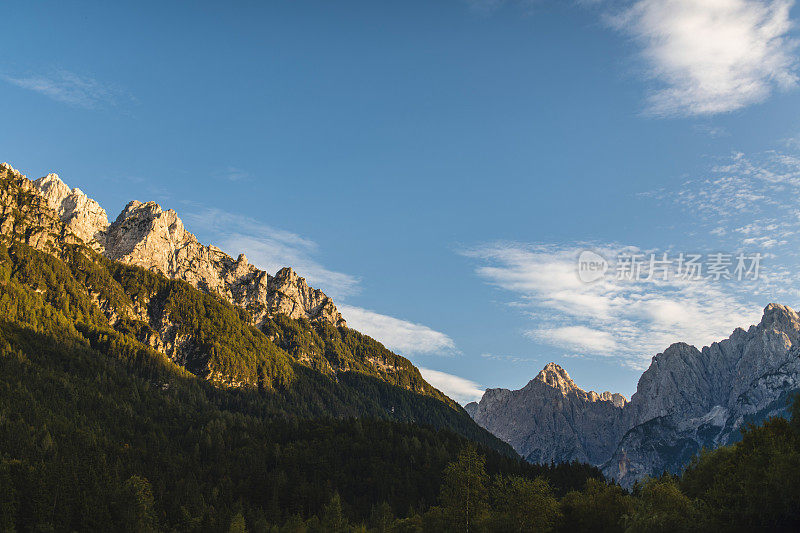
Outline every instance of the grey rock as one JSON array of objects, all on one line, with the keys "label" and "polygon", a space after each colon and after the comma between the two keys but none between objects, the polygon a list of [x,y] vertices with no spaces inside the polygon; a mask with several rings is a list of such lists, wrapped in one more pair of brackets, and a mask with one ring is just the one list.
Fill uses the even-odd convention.
[{"label": "grey rock", "polygon": [[554,363],[550,363],[522,389],[514,391],[503,389],[488,389],[478,404],[468,410],[476,422],[513,446],[518,453],[531,462],[540,463],[570,461],[574,459],[595,464],[607,459],[626,430],[623,415],[623,408],[628,401],[620,394],[588,392],[576,386],[564,369]]},{"label": "grey rock", "polygon": [[488,389],[479,403],[467,409],[478,423],[512,445],[522,456],[533,462],[581,460],[600,466],[605,475],[628,487],[648,475],[657,475],[664,471],[679,472],[702,447],[710,448],[735,442],[746,422],[758,423],[771,416],[787,416],[787,401],[800,387],[800,316],[789,307],[771,303],[765,308],[762,321],[746,330],[737,328],[729,338],[699,350],[685,343],[676,343],[654,357],[649,368],[644,372],[629,403],[620,395],[585,393],[574,384],[560,367],[551,363],[522,390]]},{"label": "grey rock", "polygon": [[277,314],[319,322],[327,322],[336,326],[346,326],[346,322],[333,303],[322,291],[312,288],[290,268],[284,268],[272,276],[249,263],[243,253],[235,260],[216,247],[203,245],[187,230],[174,210],[164,210],[157,203],[133,201],[128,204],[113,223],[109,224],[106,213],[98,204],[78,189],[71,189],[54,173],[34,181],[33,185],[74,235],[109,259],[159,272],[173,279],[181,279],[202,290],[217,295],[251,312],[254,325],[261,325],[269,318]]}]

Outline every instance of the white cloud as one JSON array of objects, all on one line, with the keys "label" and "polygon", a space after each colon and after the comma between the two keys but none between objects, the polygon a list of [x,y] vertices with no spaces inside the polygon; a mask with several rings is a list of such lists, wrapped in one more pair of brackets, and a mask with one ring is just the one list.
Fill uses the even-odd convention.
[{"label": "white cloud", "polygon": [[184,216],[187,228],[202,228],[213,237],[214,244],[235,257],[240,253],[245,253],[249,262],[272,274],[289,265],[301,276],[305,277],[311,286],[320,289],[333,298],[341,298],[358,292],[359,280],[353,276],[325,268],[314,258],[318,248],[315,243],[294,233],[272,227],[252,218],[195,204],[187,203],[190,209]]},{"label": "white cloud", "polygon": [[479,401],[483,394],[483,390],[473,381],[443,372],[421,367],[418,367],[424,379],[451,398],[454,399],[463,405],[472,401]]},{"label": "white cloud", "polygon": [[[800,207],[797,202],[800,192],[800,158],[794,154],[772,150],[754,154],[734,153],[725,160],[715,165],[701,178],[686,180],[673,190],[660,189],[657,194],[658,200],[668,200],[686,213],[686,220],[694,231],[705,241],[714,242],[721,250],[760,252],[768,265],[757,286],[747,288],[752,294],[767,295],[770,301],[794,300],[798,291],[794,288],[800,283]],[[708,236],[702,237],[702,231],[708,231]],[[679,220],[685,217],[672,217]]]},{"label": "white cloud", "polygon": [[91,108],[96,108],[106,104],[113,104],[115,99],[114,91],[92,78],[76,74],[62,69],[60,69],[46,75],[36,75],[22,76],[2,75],[2,79],[21,88],[37,92],[54,100],[78,107]]},{"label": "white cloud", "polygon": [[708,280],[686,281],[670,276],[668,280],[622,280],[617,277],[615,259],[622,252],[639,252],[638,248],[615,245],[594,246],[594,250],[611,262],[609,272],[600,280],[590,283],[582,282],[578,276],[577,259],[586,246],[565,247],[530,245],[515,243],[495,243],[463,252],[484,262],[475,272],[489,282],[515,295],[514,306],[529,310],[537,326],[526,333],[531,338],[563,349],[580,356],[605,356],[618,358],[630,367],[641,369],[646,367],[651,357],[674,342],[683,341],[702,346],[726,337],[736,328],[757,322],[760,317],[761,307],[742,300],[728,285]]},{"label": "white cloud", "polygon": [[[484,279],[514,295],[511,304],[529,314],[534,325],[525,334],[532,339],[561,348],[571,355],[584,357],[603,356],[618,358],[633,367],[644,368],[650,357],[675,341],[686,341],[699,347],[728,336],[735,327],[745,327],[759,320],[762,306],[771,300],[792,305],[800,293],[800,227],[800,158],[792,152],[769,151],[750,155],[738,152],[710,167],[699,179],[688,179],[671,189],[664,188],[639,196],[660,202],[667,201],[686,214],[669,212],[666,223],[679,227],[678,233],[686,233],[689,250],[676,250],[675,243],[664,250],[642,250],[617,244],[552,246],[496,242],[464,253],[481,261],[475,271]],[[673,259],[679,252],[697,252],[698,242],[705,252],[762,254],[760,276],[756,282],[686,281],[679,279],[627,281],[617,279],[614,261],[621,251],[649,253],[667,251]],[[605,278],[593,283],[581,283],[575,262],[582,249],[593,249],[611,262]]]},{"label": "white cloud", "polygon": [[726,161],[711,168],[708,175],[700,179],[685,181],[677,191],[662,192],[663,197],[671,199],[682,207],[695,214],[697,220],[710,227],[709,232],[719,238],[727,237],[734,246],[758,246],[763,249],[790,246],[795,247],[800,226],[800,211],[796,199],[800,194],[800,158],[790,154],[773,151],[768,151],[750,156],[740,152],[735,153]]},{"label": "white cloud", "polygon": [[372,337],[379,341],[392,351],[407,356],[422,354],[452,355],[457,352],[454,341],[445,334],[434,330],[426,326],[384,315],[365,309],[348,305],[339,305],[338,308],[348,322],[348,326]]},{"label": "white cloud", "polygon": [[641,54],[648,67],[648,74],[660,87],[649,96],[649,111],[656,116],[707,115],[731,111],[765,100],[775,88],[786,89],[796,86],[794,49],[797,43],[787,36],[792,27],[789,15],[794,0],[637,0],[621,13],[608,18],[613,26],[633,36],[643,47]]},{"label": "white cloud", "polygon": [[530,337],[543,340],[549,343],[561,346],[567,349],[584,352],[603,353],[612,353],[619,348],[612,335],[607,331],[603,331],[580,325],[578,326],[569,326],[553,328],[546,328],[531,330],[527,333]]}]

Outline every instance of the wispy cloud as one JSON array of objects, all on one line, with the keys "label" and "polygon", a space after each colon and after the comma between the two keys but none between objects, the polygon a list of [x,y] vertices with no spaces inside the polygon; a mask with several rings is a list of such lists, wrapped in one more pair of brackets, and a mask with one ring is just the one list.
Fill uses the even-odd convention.
[{"label": "wispy cloud", "polygon": [[[496,242],[464,251],[464,255],[478,260],[476,274],[509,294],[509,304],[530,316],[532,326],[523,334],[535,341],[560,348],[571,355],[587,357],[602,356],[617,358],[634,368],[645,367],[650,357],[677,340],[701,346],[728,336],[735,327],[745,327],[760,320],[761,307],[769,301],[791,304],[800,296],[800,185],[800,159],[789,142],[786,152],[774,150],[752,154],[737,152],[713,162],[700,176],[640,196],[661,203],[668,211],[661,216],[680,229],[685,250],[676,250],[677,243],[658,249],[645,250],[616,243],[584,243],[553,245]],[[618,279],[615,260],[622,253],[669,253],[673,259],[681,252],[713,253],[724,250],[735,256],[738,252],[763,254],[758,281],[684,280],[674,277],[634,280]],[[607,275],[594,282],[586,283],[578,276],[577,259],[581,251],[592,249],[610,262]]]},{"label": "wispy cloud", "polygon": [[503,354],[483,353],[482,352],[481,357],[490,360],[507,363],[516,364],[534,364],[538,363],[538,359],[534,358]]},{"label": "wispy cloud", "polygon": [[704,280],[691,281],[676,279],[629,280],[619,279],[614,272],[614,258],[624,252],[637,252],[638,248],[615,245],[596,246],[592,248],[612,263],[609,275],[591,283],[582,282],[577,273],[577,258],[586,246],[548,246],[513,243],[496,243],[468,250],[463,253],[482,262],[476,271],[480,277],[515,296],[511,304],[531,314],[532,326],[525,334],[532,339],[561,348],[573,355],[614,357],[633,368],[641,369],[646,367],[651,357],[678,340],[702,346],[728,336],[737,327],[757,322],[761,311],[759,307],[741,299],[737,293],[720,284]]},{"label": "wispy cloud", "polygon": [[611,332],[595,329],[582,325],[573,326],[547,327],[529,331],[525,334],[532,338],[537,339],[575,351],[602,354],[613,353],[621,348]]},{"label": "wispy cloud", "polygon": [[620,12],[608,18],[612,26],[632,36],[642,47],[641,56],[647,66],[649,77],[658,85],[648,99],[648,111],[656,116],[707,115],[732,111],[764,100],[776,89],[789,89],[797,85],[795,51],[796,43],[789,35],[792,25],[789,15],[794,0],[639,0],[630,4]]},{"label": "wispy cloud", "polygon": [[0,75],[5,81],[21,88],[33,91],[52,99],[69,105],[91,109],[114,104],[116,99],[116,92],[110,86],[103,84],[88,76],[82,76],[66,70],[59,69],[46,74],[38,74],[19,76],[4,74]]},{"label": "wispy cloud", "polygon": [[234,256],[244,252],[251,263],[266,271],[273,273],[285,266],[290,266],[300,275],[305,277],[311,285],[324,291],[331,297],[340,298],[357,293],[359,288],[359,280],[353,276],[325,268],[315,258],[318,252],[318,247],[316,243],[297,234],[270,226],[252,218],[196,204],[186,203],[189,209],[184,216],[187,228],[201,228],[214,239],[214,244]]},{"label": "wispy cloud", "polygon": [[381,314],[365,309],[348,305],[337,306],[347,321],[349,326],[374,338],[382,343],[391,350],[406,356],[422,354],[443,355],[452,355],[457,353],[456,345],[452,339],[447,335],[423,325]]},{"label": "wispy cloud", "polygon": [[248,181],[252,178],[251,174],[247,171],[237,167],[229,166],[220,173],[221,177],[228,181],[235,182],[239,182]]},{"label": "wispy cloud", "polygon": [[479,401],[483,394],[483,390],[473,381],[457,376],[443,372],[422,367],[418,367],[425,380],[448,396],[454,399],[463,405],[472,401]]},{"label": "wispy cloud", "polygon": [[800,228],[800,208],[796,200],[800,194],[800,158],[793,154],[775,151],[768,151],[752,155],[736,152],[710,169],[707,174],[697,179],[685,180],[677,190],[661,190],[656,196],[669,199],[685,209],[695,214],[697,221],[705,224],[711,234],[724,238],[736,246],[759,245],[764,248],[798,244],[796,238]]},{"label": "wispy cloud", "polygon": [[685,213],[676,219],[687,217],[692,227],[700,236],[707,232],[705,239],[715,242],[719,247],[731,250],[748,249],[760,250],[769,261],[769,270],[758,285],[750,288],[756,293],[766,295],[773,301],[796,297],[800,292],[797,287],[800,282],[800,206],[796,200],[800,195],[800,159],[794,149],[787,152],[773,150],[751,154],[736,152],[714,165],[701,177],[683,181],[678,187],[661,189],[651,193],[652,197],[675,205]]}]

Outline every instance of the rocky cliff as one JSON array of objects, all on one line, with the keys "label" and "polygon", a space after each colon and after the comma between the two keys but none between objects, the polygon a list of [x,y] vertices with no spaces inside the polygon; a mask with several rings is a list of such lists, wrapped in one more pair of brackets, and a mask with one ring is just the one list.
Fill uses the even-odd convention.
[{"label": "rocky cliff", "polygon": [[619,395],[586,393],[577,387],[560,367],[551,363],[533,380],[521,390],[488,389],[478,404],[468,406],[468,411],[478,423],[509,443],[523,456],[535,462],[582,460],[601,465],[605,474],[627,487],[645,476],[668,471],[677,472],[703,447],[715,447],[736,441],[743,424],[785,415],[789,397],[800,388],[800,316],[788,307],[771,303],[765,308],[762,321],[746,330],[737,328],[729,338],[700,350],[685,343],[676,343],[654,357],[649,368],[642,375],[630,403]]},{"label": "rocky cliff", "polygon": [[610,456],[616,444],[625,432],[623,416],[623,409],[628,401],[620,394],[587,392],[577,386],[564,369],[551,362],[521,390],[488,389],[479,403],[468,406],[467,410],[479,424],[510,444],[525,458],[532,462],[541,463],[569,461],[574,459],[595,464],[602,462]]},{"label": "rocky cliff", "polygon": [[630,428],[619,443],[613,455],[603,466],[604,473],[627,486],[644,476],[665,471],[678,472],[702,447],[711,448],[739,440],[739,429],[747,422],[757,423],[771,416],[787,416],[788,399],[800,388],[800,316],[791,308],[774,303],[768,305],[759,324],[751,326],[748,330],[736,329],[729,338],[700,349],[682,343],[674,344],[656,356],[641,378],[627,410]]},{"label": "rocky cliff", "polygon": [[[203,291],[219,295],[235,305],[246,309],[252,314],[254,325],[261,326],[268,317],[278,314],[341,326],[347,325],[331,299],[321,291],[312,288],[290,268],[283,268],[273,276],[248,263],[243,253],[235,260],[216,247],[203,245],[187,230],[174,210],[163,210],[157,203],[133,201],[128,204],[113,223],[109,223],[106,213],[97,202],[88,197],[78,188],[71,189],[54,173],[32,182],[31,190],[37,190],[71,233],[110,259],[159,272],[173,279],[180,279]],[[4,164],[4,169],[14,169]]]}]

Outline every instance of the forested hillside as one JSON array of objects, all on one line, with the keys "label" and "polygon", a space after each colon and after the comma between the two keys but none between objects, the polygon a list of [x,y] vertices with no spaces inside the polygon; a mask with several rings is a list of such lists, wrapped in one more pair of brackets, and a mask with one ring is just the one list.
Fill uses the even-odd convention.
[{"label": "forested hillside", "polygon": [[[239,329],[234,308],[217,308],[215,301],[176,281],[161,305],[196,319],[185,325],[216,332],[206,340],[222,368],[227,362],[222,348],[250,356],[256,369],[271,355],[280,363],[265,367],[261,387],[226,387],[201,379],[157,351],[138,341],[147,324],[121,319],[117,330],[106,325],[105,316],[85,295],[87,285],[104,292],[109,300],[129,298],[130,279],[139,276],[145,288],[163,281],[131,267],[102,268],[76,248],[72,258],[64,262],[20,243],[0,247],[0,481],[0,509],[5,530],[131,530],[163,529],[224,531],[241,515],[255,529],[323,514],[330,501],[338,501],[347,520],[366,522],[382,502],[382,513],[403,516],[416,509],[423,511],[436,503],[443,469],[469,441],[447,430],[436,431],[431,425],[458,427],[458,411],[438,400],[418,395],[359,372],[341,374],[339,381],[298,364],[257,330]],[[532,477],[543,472],[560,489],[580,487],[588,476],[600,476],[596,469],[581,466],[553,468],[535,467],[483,447],[491,471]],[[389,422],[393,406],[395,417],[419,423]],[[287,336],[290,322],[277,327]]]},{"label": "forested hillside", "polygon": [[256,328],[251,314],[224,299],[158,273],[109,260],[87,246],[66,228],[29,180],[6,165],[0,171],[0,233],[8,247],[0,260],[9,280],[17,283],[19,292],[33,291],[42,296],[42,307],[61,314],[95,347],[104,348],[110,344],[128,344],[131,350],[147,350],[161,354],[163,359],[223,388],[237,388],[255,414],[268,417],[365,417],[422,423],[447,428],[509,455],[515,455],[509,446],[475,424],[461,407],[424,381],[417,368],[372,339],[347,328],[277,315]]}]

